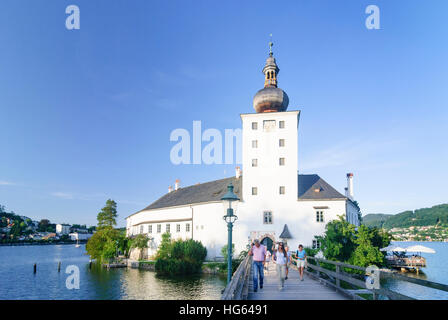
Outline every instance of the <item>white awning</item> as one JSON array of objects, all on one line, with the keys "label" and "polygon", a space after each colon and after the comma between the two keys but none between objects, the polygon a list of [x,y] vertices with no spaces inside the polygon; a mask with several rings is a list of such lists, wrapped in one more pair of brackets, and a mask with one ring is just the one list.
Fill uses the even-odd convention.
[{"label": "white awning", "polygon": [[400,252],[404,252],[407,250],[398,246],[392,245],[389,246],[381,249],[379,250],[381,251],[385,251]]},{"label": "white awning", "polygon": [[408,252],[415,252],[432,253],[436,253],[436,251],[434,249],[430,248],[420,245],[415,245],[413,246],[407,247],[406,250]]}]

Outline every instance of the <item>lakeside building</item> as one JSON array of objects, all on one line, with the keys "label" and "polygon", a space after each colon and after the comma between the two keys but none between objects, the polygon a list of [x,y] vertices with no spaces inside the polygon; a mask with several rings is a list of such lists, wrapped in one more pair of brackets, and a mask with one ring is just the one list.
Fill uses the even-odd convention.
[{"label": "lakeside building", "polygon": [[66,235],[70,233],[71,225],[65,224],[57,224],[56,227],[56,233],[59,235]]},{"label": "lakeside building", "polygon": [[353,173],[347,174],[347,185],[344,196],[330,185],[317,174],[302,174],[298,172],[298,128],[300,116],[300,110],[287,111],[289,99],[286,93],[277,86],[278,67],[271,49],[262,72],[265,76],[264,88],[258,91],[253,100],[254,113],[245,113],[240,115],[242,123],[242,170],[237,166],[235,176],[181,188],[177,179],[174,190],[170,187],[168,193],[141,210],[127,217],[126,222],[127,235],[147,234],[149,238],[148,258],[155,254],[161,241],[161,235],[165,232],[170,232],[173,238],[192,239],[200,241],[206,246],[209,260],[221,256],[221,248],[227,244],[227,228],[223,219],[224,211],[220,199],[227,191],[227,186],[232,182],[234,191],[240,199],[236,213],[238,219],[234,225],[233,238],[236,253],[246,249],[247,244],[258,238],[269,250],[276,241],[285,241],[294,249],[299,245],[319,247],[314,237],[324,233],[326,223],[342,215],[352,224],[359,225],[359,209],[353,197]]},{"label": "lakeside building", "polygon": [[90,239],[93,235],[93,233],[88,233],[72,232],[74,233],[70,233],[69,236],[72,241],[80,240],[81,241]]}]

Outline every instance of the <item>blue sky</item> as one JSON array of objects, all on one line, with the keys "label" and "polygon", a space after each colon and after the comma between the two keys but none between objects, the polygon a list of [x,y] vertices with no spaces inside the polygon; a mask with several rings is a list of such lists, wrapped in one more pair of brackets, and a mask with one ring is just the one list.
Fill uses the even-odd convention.
[{"label": "blue sky", "polygon": [[[170,132],[178,127],[191,131],[193,120],[201,120],[203,129],[214,128],[221,130],[241,127],[239,114],[253,112],[252,97],[263,85],[262,67],[267,56],[269,33],[273,34],[275,56],[280,67],[279,86],[288,93],[290,100],[289,110],[302,110],[299,128],[299,169],[301,173],[317,173],[340,191],[345,187],[345,173],[354,172],[355,195],[364,213],[393,213],[447,202],[448,118],[448,52],[446,16],[448,2],[435,0],[429,5],[422,1],[198,1],[166,1],[36,0],[30,1],[2,0],[0,8],[0,203],[17,213],[37,219],[46,217],[55,222],[95,224],[97,213],[109,197],[118,202],[119,226],[124,226],[124,218],[147,205],[165,193],[175,179],[180,179],[183,186],[234,175],[234,165],[172,165],[169,156],[173,143],[169,141]],[[78,5],[81,12],[81,29],[68,31],[65,27],[65,8],[72,3]],[[381,30],[367,30],[365,8],[370,4],[376,4],[381,10]]]}]

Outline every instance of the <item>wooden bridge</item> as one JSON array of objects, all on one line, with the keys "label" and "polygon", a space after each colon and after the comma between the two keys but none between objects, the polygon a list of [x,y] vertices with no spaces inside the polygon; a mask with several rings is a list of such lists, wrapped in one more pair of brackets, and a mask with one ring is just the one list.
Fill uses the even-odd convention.
[{"label": "wooden bridge", "polygon": [[[253,280],[252,257],[247,256],[241,263],[233,275],[232,279],[223,292],[221,299],[226,300],[344,300],[349,299],[353,300],[378,299],[401,300],[413,300],[413,298],[385,288],[373,289],[368,289],[366,285],[366,268],[318,258],[308,257],[308,262],[304,274],[304,281],[299,281],[299,273],[295,265],[291,265],[283,290],[278,289],[279,285],[275,265],[271,264],[265,273],[263,290],[259,288],[257,292],[253,292]],[[410,277],[386,270],[381,270],[380,275],[381,279],[390,278],[448,292],[448,285]]]}]

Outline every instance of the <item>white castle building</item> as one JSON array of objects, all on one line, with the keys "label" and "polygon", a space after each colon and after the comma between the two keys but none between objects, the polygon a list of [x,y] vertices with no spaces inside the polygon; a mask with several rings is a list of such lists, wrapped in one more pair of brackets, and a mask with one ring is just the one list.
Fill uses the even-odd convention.
[{"label": "white castle building", "polygon": [[242,250],[254,239],[258,239],[270,249],[273,242],[284,241],[293,249],[300,245],[318,247],[315,236],[324,234],[326,223],[342,215],[352,224],[359,225],[359,209],[353,198],[353,174],[347,174],[347,186],[345,195],[341,194],[316,174],[298,174],[298,128],[300,111],[287,111],[289,100],[287,94],[277,86],[277,77],[279,69],[273,56],[271,43],[271,49],[264,68],[265,82],[264,88],[256,93],[253,102],[256,113],[241,114],[242,126],[242,172],[237,166],[236,176],[181,188],[177,179],[174,190],[169,187],[169,192],[142,210],[127,217],[127,235],[147,234],[150,239],[150,246],[147,253],[148,257],[155,254],[164,232],[170,232],[173,238],[193,239],[200,241],[206,246],[209,259],[221,256],[221,250],[227,240],[227,227],[223,219],[224,211],[220,198],[227,192],[227,186],[232,183],[236,194],[241,199],[235,213],[238,217],[233,229],[233,241],[237,253]]}]

